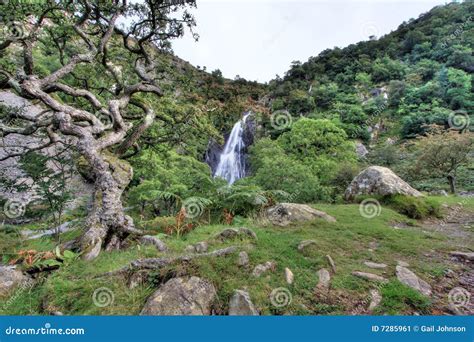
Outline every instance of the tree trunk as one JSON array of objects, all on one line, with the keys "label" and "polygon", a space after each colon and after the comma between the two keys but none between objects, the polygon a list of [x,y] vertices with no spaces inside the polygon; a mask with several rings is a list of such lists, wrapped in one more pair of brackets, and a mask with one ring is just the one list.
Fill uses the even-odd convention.
[{"label": "tree trunk", "polygon": [[456,188],[455,184],[456,180],[456,177],[452,175],[448,175],[447,177],[450,187],[450,192],[453,194],[457,193],[456,192]]},{"label": "tree trunk", "polygon": [[132,175],[132,168],[128,163],[111,155],[102,154],[93,150],[81,151],[82,155],[87,159],[95,183],[93,207],[86,221],[86,233],[82,236],[80,244],[82,253],[82,258],[86,260],[92,260],[98,256],[102,248],[109,251],[120,248],[128,235],[135,230],[132,218],[125,215],[121,201],[121,196],[131,179]]}]

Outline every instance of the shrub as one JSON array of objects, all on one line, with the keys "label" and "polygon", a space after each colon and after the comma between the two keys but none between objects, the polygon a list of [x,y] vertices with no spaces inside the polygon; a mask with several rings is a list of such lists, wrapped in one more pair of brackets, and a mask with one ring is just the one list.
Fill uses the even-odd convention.
[{"label": "shrub", "polygon": [[385,198],[383,201],[392,207],[398,212],[407,216],[414,219],[423,219],[430,216],[441,217],[440,204],[428,198],[423,198],[401,195],[395,195]]}]

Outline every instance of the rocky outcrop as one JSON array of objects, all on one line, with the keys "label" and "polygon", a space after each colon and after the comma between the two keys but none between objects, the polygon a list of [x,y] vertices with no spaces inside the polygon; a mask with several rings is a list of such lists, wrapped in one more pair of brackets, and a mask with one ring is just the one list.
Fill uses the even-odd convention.
[{"label": "rocky outcrop", "polygon": [[254,269],[252,273],[254,277],[259,277],[264,273],[270,270],[274,270],[276,265],[275,262],[271,261],[267,261],[266,263],[257,265]]},{"label": "rocky outcrop", "polygon": [[351,273],[353,274],[352,275],[366,280],[378,282],[387,283],[388,281],[387,279],[381,276],[371,273],[356,271]]},{"label": "rocky outcrop", "polygon": [[256,240],[257,240],[257,237],[255,233],[251,230],[247,228],[244,227],[236,229],[232,228],[228,228],[217,234],[215,238],[220,241],[224,241],[231,240],[238,237],[241,238],[250,238]]},{"label": "rocky outcrop", "polygon": [[322,219],[328,222],[336,222],[336,219],[324,212],[314,209],[308,205],[291,203],[280,203],[268,209],[267,208],[266,216],[271,223],[275,225],[282,226],[287,226],[294,222],[299,222],[310,221],[316,219]]},{"label": "rocky outcrop", "polygon": [[248,265],[249,263],[249,257],[247,252],[243,251],[239,253],[238,260],[238,265],[244,267]]},{"label": "rocky outcrop", "polygon": [[331,279],[329,271],[323,268],[324,269],[320,269],[317,273],[318,277],[319,281],[318,279],[317,289],[322,290],[328,290],[330,285],[330,279]]},{"label": "rocky outcrop", "polygon": [[159,251],[166,251],[167,249],[167,247],[165,243],[158,238],[153,236],[145,235],[140,238],[140,243],[144,244],[145,245],[152,245],[156,247]]},{"label": "rocky outcrop", "polygon": [[345,197],[347,200],[351,200],[360,195],[374,195],[383,196],[400,194],[405,195],[418,197],[423,196],[420,192],[413,188],[399,177],[392,171],[386,167],[374,166],[370,166],[359,174],[350,184],[345,193]]},{"label": "rocky outcrop", "polygon": [[364,144],[360,142],[356,142],[355,144],[355,148],[357,156],[360,158],[365,158],[369,152]]},{"label": "rocky outcrop", "polygon": [[144,307],[141,312],[141,315],[211,315],[211,305],[217,294],[215,287],[210,282],[194,276],[189,278],[173,278],[163,285],[149,297]]},{"label": "rocky outcrop", "polygon": [[0,298],[8,295],[15,289],[23,284],[28,284],[32,281],[28,276],[24,275],[20,270],[13,266],[0,266]]},{"label": "rocky outcrop", "polygon": [[418,291],[426,296],[431,296],[432,291],[430,285],[426,282],[418,277],[417,275],[407,268],[402,266],[396,266],[396,271],[397,279],[402,283]]},{"label": "rocky outcrop", "polygon": [[229,316],[258,316],[259,314],[257,310],[251,300],[248,292],[241,290],[235,290],[234,294],[231,299],[229,305]]},{"label": "rocky outcrop", "polygon": [[[0,161],[0,168],[2,176],[14,185],[10,187],[6,187],[4,182],[0,182],[0,197],[6,198],[12,201],[26,205],[33,203],[41,198],[32,180],[25,172],[22,168],[18,156]],[[9,154],[27,152],[26,148],[32,148],[40,146],[47,141],[39,135],[23,135],[15,134],[9,134],[2,138],[2,147],[0,147],[0,158],[6,157]],[[41,114],[44,108],[29,101],[9,91],[0,91],[0,106],[5,106],[10,110],[20,112],[26,117],[33,118]],[[85,202],[91,197],[93,189],[91,185],[86,183],[79,174],[73,172],[71,177],[67,179],[66,187],[72,194],[73,199],[67,203],[67,208],[75,208]],[[58,143],[37,152],[44,155],[55,155],[64,150],[64,145]],[[59,171],[57,167],[51,163],[48,167],[53,171]],[[21,217],[15,217],[15,219],[11,219],[12,223],[21,221]],[[68,152],[64,152],[64,157],[71,154]],[[70,141],[66,140],[67,144],[73,142],[73,137]]]}]

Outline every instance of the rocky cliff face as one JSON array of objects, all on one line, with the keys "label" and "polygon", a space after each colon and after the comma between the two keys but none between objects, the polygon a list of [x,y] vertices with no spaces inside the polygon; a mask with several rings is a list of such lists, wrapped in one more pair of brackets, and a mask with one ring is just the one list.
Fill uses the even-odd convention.
[{"label": "rocky cliff face", "polygon": [[[0,197],[6,200],[17,201],[26,204],[39,199],[32,181],[26,174],[19,164],[19,157],[15,157],[0,161],[1,176],[5,178],[0,184]],[[39,136],[28,136],[16,134],[10,134],[2,138],[0,145],[0,158],[4,157],[11,153],[26,151],[26,148],[38,146],[43,143],[43,139]],[[40,114],[44,110],[41,106],[34,104],[27,100],[7,91],[0,91],[0,106],[3,106],[5,110],[21,111],[28,116],[34,117]],[[70,203],[69,207],[75,207],[91,196],[92,192],[92,187],[84,181],[80,175],[76,174],[69,181],[68,187],[72,192],[74,200]],[[54,155],[60,147],[59,145],[52,145],[51,147],[39,152],[46,155]],[[18,191],[14,186],[9,188],[5,186],[4,181],[11,182],[15,185],[28,185],[28,190],[24,191]],[[51,165],[51,170],[55,169],[54,165]]]}]

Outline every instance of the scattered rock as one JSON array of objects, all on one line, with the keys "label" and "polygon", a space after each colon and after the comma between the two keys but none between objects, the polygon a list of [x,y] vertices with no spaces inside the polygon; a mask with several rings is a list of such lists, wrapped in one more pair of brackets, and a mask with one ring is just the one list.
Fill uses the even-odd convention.
[{"label": "scattered rock", "polygon": [[301,241],[298,246],[298,250],[301,251],[302,251],[307,248],[307,247],[311,245],[316,244],[316,241],[312,240],[303,240],[305,241]]},{"label": "scattered rock", "polygon": [[382,263],[378,263],[367,261],[366,262],[365,260],[364,265],[370,268],[379,269],[383,269],[387,267],[387,265]]},{"label": "scattered rock", "polygon": [[148,271],[144,270],[139,270],[139,271],[132,273],[128,280],[127,284],[129,289],[133,289],[146,283],[148,279]]},{"label": "scattered rock", "polygon": [[369,311],[372,311],[381,303],[382,297],[380,293],[377,289],[371,289],[370,291],[371,301],[369,305]]},{"label": "scattered rock", "polygon": [[243,227],[238,229],[239,235],[245,235],[251,238],[252,239],[257,240],[257,236],[256,236],[255,232],[250,229]]},{"label": "scattered rock", "polygon": [[208,248],[208,243],[205,241],[201,242],[199,242],[194,245],[195,251],[198,253],[203,253],[207,252]]},{"label": "scattered rock", "polygon": [[356,154],[357,154],[359,158],[365,158],[366,156],[369,152],[363,143],[360,142],[356,142],[355,144]]},{"label": "scattered rock", "polygon": [[329,289],[330,281],[331,278],[330,275],[329,271],[323,268],[324,269],[320,269],[317,273],[319,280],[317,286],[318,289],[325,290]]},{"label": "scattered rock", "polygon": [[0,266],[0,297],[8,295],[12,291],[23,284],[28,284],[32,279],[25,275],[19,270],[14,266]]},{"label": "scattered rock", "polygon": [[247,253],[248,252],[243,251],[239,253],[238,264],[240,266],[244,266],[244,267],[248,265],[249,263],[249,257]]},{"label": "scattered rock", "polygon": [[418,291],[426,296],[431,296],[432,291],[431,290],[431,286],[426,282],[418,277],[417,275],[407,268],[402,266],[396,266],[396,274],[399,281],[404,284]]},{"label": "scattered rock", "polygon": [[269,270],[273,270],[274,269],[276,265],[275,262],[271,261],[268,261],[264,264],[260,264],[255,267],[252,273],[255,277],[260,277],[261,275]]},{"label": "scattered rock", "polygon": [[448,197],[448,193],[444,190],[435,190],[430,192],[430,195],[435,196],[439,196]]},{"label": "scattered rock", "polygon": [[287,284],[291,285],[293,283],[294,279],[294,275],[292,271],[288,268],[285,268],[285,279],[287,283]]},{"label": "scattered rock", "polygon": [[186,246],[184,251],[187,253],[195,253],[196,251],[195,246],[193,245],[188,245]]},{"label": "scattered rock", "polygon": [[296,222],[310,221],[319,218],[326,220],[328,222],[336,222],[335,218],[325,213],[326,212],[319,211],[307,205],[302,204],[286,203],[280,203],[268,209],[266,215],[269,220],[272,224],[285,227],[291,223]]},{"label": "scattered rock", "polygon": [[359,174],[350,184],[345,193],[345,197],[347,200],[351,200],[360,195],[374,195],[383,196],[399,194],[418,197],[424,196],[420,192],[413,188],[399,177],[391,170],[387,168],[379,166],[370,166]]},{"label": "scattered rock", "polygon": [[470,261],[474,261],[474,252],[466,252],[454,251],[450,253],[450,255],[457,258],[466,260]]},{"label": "scattered rock", "polygon": [[241,290],[235,290],[234,294],[231,299],[229,305],[229,316],[258,316],[259,314],[257,310],[251,300],[248,292]]},{"label": "scattered rock", "polygon": [[351,274],[357,277],[371,281],[375,281],[385,283],[389,282],[388,281],[387,279],[381,276],[371,273],[355,271]]},{"label": "scattered rock", "polygon": [[156,237],[148,235],[147,235],[140,237],[140,243],[144,244],[145,245],[154,245],[158,250],[162,252],[167,250],[167,248],[166,244]]},{"label": "scattered rock", "polygon": [[326,257],[330,265],[333,272],[334,273],[336,273],[336,267],[334,262],[331,256],[330,255],[326,255]]},{"label": "scattered rock", "polygon": [[37,239],[46,236],[51,236],[59,233],[59,234],[67,232],[73,229],[75,227],[72,223],[76,221],[77,220],[73,220],[64,223],[54,228],[44,230],[40,232],[37,230],[31,230],[27,229],[21,231],[21,235],[27,239],[30,240]]},{"label": "scattered rock", "polygon": [[244,227],[237,229],[232,228],[228,228],[219,233],[216,237],[217,240],[224,241],[232,239],[239,237],[243,238],[248,237],[252,239],[257,240],[257,236],[256,235],[252,230]]},{"label": "scattered rock", "polygon": [[398,266],[407,267],[411,266],[408,264],[410,263],[408,263],[404,261],[398,260],[397,263]]},{"label": "scattered rock", "polygon": [[210,282],[194,276],[189,278],[174,278],[170,280],[163,285],[149,297],[140,315],[211,315],[211,305],[217,294],[215,287]]}]

